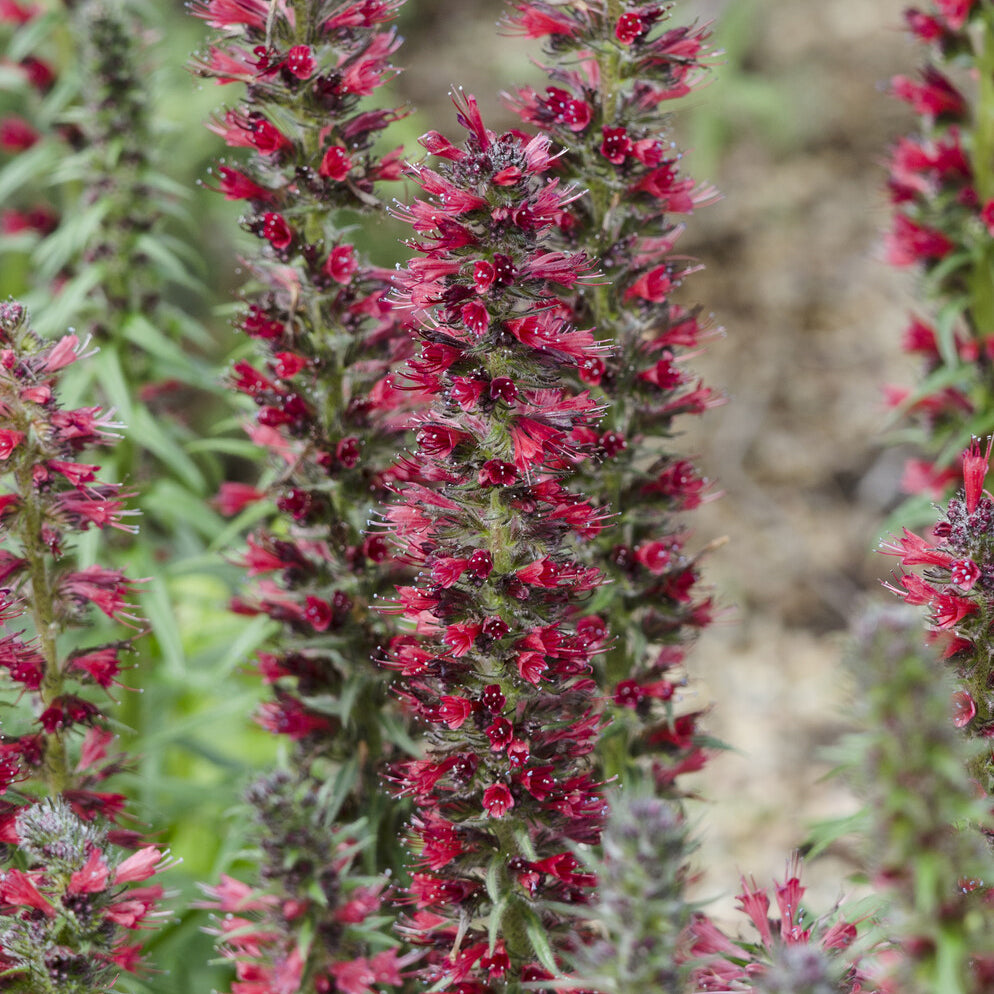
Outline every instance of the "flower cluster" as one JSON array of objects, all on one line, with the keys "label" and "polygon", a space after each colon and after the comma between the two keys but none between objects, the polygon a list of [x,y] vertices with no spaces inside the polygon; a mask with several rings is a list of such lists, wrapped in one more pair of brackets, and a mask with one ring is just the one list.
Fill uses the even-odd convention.
[{"label": "flower cluster", "polygon": [[[37,49],[30,54],[18,53],[19,57],[7,60],[7,64],[13,71],[8,89],[11,94],[20,89],[18,105],[0,119],[0,155],[15,161],[30,153],[35,163],[46,156],[45,148],[38,146],[44,136],[43,125],[46,115],[40,111],[57,78],[54,60]],[[0,232],[8,242],[32,241],[53,231],[59,220],[58,213],[42,192],[28,184],[29,177],[12,189],[0,211]],[[8,10],[0,10],[0,34],[16,37],[19,30],[34,19],[39,12],[36,8],[13,7]]]},{"label": "flower cluster", "polygon": [[686,859],[695,847],[689,839],[685,816],[675,801],[617,791],[609,798],[611,809],[604,828],[599,853],[577,850],[587,870],[596,875],[598,886],[589,914],[597,924],[597,935],[587,944],[577,944],[568,957],[572,974],[583,989],[611,994],[643,994],[647,991],[686,991],[692,967],[684,953],[686,930],[691,923],[693,910],[684,893],[691,876]]},{"label": "flower cluster", "polygon": [[[394,941],[366,955],[351,941],[342,946],[337,873],[332,894],[322,878],[338,832],[335,822],[371,816],[359,833],[378,869],[390,868],[403,805],[379,800],[379,765],[407,739],[402,720],[386,700],[386,676],[369,662],[386,638],[386,620],[369,606],[398,582],[400,574],[383,537],[363,534],[372,509],[400,470],[394,468],[415,394],[397,387],[389,373],[410,351],[410,341],[387,302],[391,273],[365,262],[350,238],[356,214],[377,208],[376,183],[399,178],[398,153],[380,154],[372,148],[383,130],[403,113],[363,104],[394,71],[388,61],[400,42],[390,24],[401,2],[308,2],[289,5],[211,0],[193,4],[193,12],[221,32],[194,70],[221,83],[245,83],[244,98],[210,125],[233,148],[248,150],[244,162],[216,167],[217,190],[246,206],[242,223],[260,247],[245,263],[251,275],[238,325],[255,347],[255,356],[235,361],[229,381],[255,408],[249,436],[273,456],[269,476],[258,486],[235,480],[222,485],[217,505],[229,515],[267,497],[277,505],[268,525],[249,536],[241,561],[254,585],[232,603],[238,614],[267,616],[279,624],[278,635],[258,656],[258,672],[274,692],[258,713],[259,724],[292,742],[290,768],[280,789],[287,808],[256,812],[264,864],[256,908],[265,914],[266,941],[258,947],[227,936],[224,948],[239,960],[236,992],[263,977],[287,990],[361,989],[385,978],[351,965],[375,955],[391,958]],[[273,793],[269,776],[248,792],[254,809]],[[336,809],[327,814],[327,782],[336,777]],[[299,854],[278,873],[264,871],[287,861],[290,850]],[[366,914],[379,924],[373,900]]]},{"label": "flower cluster", "polygon": [[588,278],[593,266],[586,254],[555,249],[549,244],[566,208],[580,194],[549,175],[555,164],[548,138],[493,133],[484,126],[472,96],[454,98],[468,140],[457,146],[435,131],[420,139],[439,164],[411,167],[424,196],[397,212],[414,227],[417,257],[398,276],[398,299],[414,316],[420,348],[405,372],[412,384],[432,395],[431,408],[416,420],[416,475],[382,513],[393,542],[418,572],[414,584],[401,586],[394,610],[411,628],[393,639],[383,661],[399,676],[397,692],[425,727],[426,758],[395,765],[390,776],[397,792],[414,798],[412,906],[405,930],[415,943],[430,947],[422,979],[468,992],[546,978],[558,972],[556,950],[577,940],[577,922],[594,883],[568,846],[598,841],[605,804],[589,767],[601,724],[590,661],[609,641],[603,620],[584,612],[584,604],[603,583],[601,572],[580,560],[580,546],[601,532],[604,512],[569,487],[601,412],[590,393],[572,386],[576,370],[607,353],[590,328],[576,328],[556,292]]},{"label": "flower cluster", "polygon": [[990,68],[994,55],[994,32],[983,5],[972,0],[936,0],[927,10],[909,9],[905,16],[910,31],[928,50],[928,61],[917,76],[895,76],[891,86],[894,96],[907,103],[921,119],[918,132],[900,139],[891,151],[888,184],[895,215],[884,244],[887,261],[896,267],[913,268],[922,275],[932,315],[911,317],[902,341],[905,352],[923,361],[923,379],[913,390],[889,386],[886,401],[923,428],[929,458],[908,461],[902,483],[905,492],[944,496],[957,475],[946,463],[951,452],[961,447],[978,425],[987,425],[993,404],[988,382],[994,350],[994,293],[989,276],[994,259],[994,183],[989,166],[994,150],[994,137],[986,123],[994,103]]},{"label": "flower cluster", "polygon": [[141,965],[142,947],[134,940],[135,932],[150,926],[163,891],[160,885],[127,886],[145,882],[168,865],[160,849],[147,845],[128,855],[110,840],[110,834],[99,823],[82,819],[62,797],[44,799],[21,810],[13,826],[23,867],[0,870],[0,966],[3,970],[3,989],[18,994],[85,994],[112,989],[121,970],[133,972]]},{"label": "flower cluster", "polygon": [[866,989],[862,972],[843,955],[858,935],[856,925],[835,913],[810,920],[802,904],[805,889],[800,882],[800,864],[796,856],[789,861],[783,882],[774,882],[774,897],[779,917],[771,917],[769,892],[752,881],[741,880],[742,893],[738,895],[739,908],[748,918],[760,941],[732,940],[703,914],[696,915],[689,929],[691,960],[697,964],[692,971],[694,990],[701,992],[755,992],[763,994],[787,994],[794,991],[810,994],[858,994]]},{"label": "flower cluster", "polygon": [[616,640],[597,669],[612,704],[613,728],[605,738],[603,760],[609,773],[623,772],[633,753],[652,752],[656,782],[669,791],[679,773],[699,769],[707,757],[696,725],[700,714],[679,706],[686,641],[711,619],[711,601],[700,593],[698,559],[686,550],[687,533],[675,512],[689,511],[711,496],[709,483],[671,440],[680,415],[700,414],[721,400],[689,372],[686,363],[712,333],[696,309],[688,309],[673,299],[676,289],[696,265],[672,251],[684,227],[677,219],[714,199],[714,191],[683,175],[665,124],[664,108],[691,92],[707,72],[707,28],[668,26],[669,6],[647,1],[623,4],[516,2],[507,22],[511,31],[544,40],[549,84],[542,92],[526,86],[507,99],[523,120],[564,148],[556,174],[590,192],[567,207],[553,239],[564,251],[583,251],[598,261],[599,279],[559,291],[561,302],[577,325],[609,329],[617,348],[609,355],[592,356],[577,368],[577,376],[608,409],[602,424],[583,438],[592,457],[582,464],[582,488],[597,503],[608,504],[621,523],[590,543],[585,554],[611,581],[597,601]]},{"label": "flower cluster", "polygon": [[[73,535],[94,526],[131,530],[121,485],[101,482],[96,475],[100,467],[77,460],[85,448],[113,440],[115,426],[99,408],[61,409],[54,385],[59,372],[77,361],[83,349],[74,333],[44,345],[28,327],[25,311],[15,303],[0,304],[0,453],[4,480],[9,490],[1,496],[3,616],[7,631],[2,640],[2,666],[10,680],[38,701],[37,714],[16,736],[6,736],[4,757],[29,769],[42,769],[50,791],[62,792],[73,780],[66,748],[67,739],[100,724],[103,713],[84,688],[97,686],[105,692],[116,685],[132,639],[127,637],[67,651],[56,642],[59,632],[90,628],[90,607],[133,627],[134,618],[127,600],[134,587],[122,571],[95,565],[77,569],[68,554]],[[28,615],[33,634],[11,631],[9,621]],[[98,794],[80,796],[83,807],[102,807]]]},{"label": "flower cluster", "polygon": [[[920,567],[923,574],[903,571],[888,588],[909,604],[927,607],[933,639],[941,645],[944,657],[957,675],[960,685],[954,697],[954,723],[972,734],[987,738],[994,734],[994,704],[989,697],[993,679],[990,622],[994,601],[994,501],[983,488],[991,456],[991,442],[984,451],[976,438],[962,456],[962,492],[948,501],[942,518],[925,537],[909,530],[881,544],[880,552],[900,558],[902,567]],[[994,795],[994,758],[985,757],[975,772],[987,795]]]},{"label": "flower cluster", "polygon": [[117,623],[136,627],[128,598],[134,587],[122,571],[94,564],[79,568],[70,552],[73,538],[93,526],[131,530],[121,485],[100,482],[97,465],[79,461],[84,448],[115,440],[114,425],[98,408],[63,409],[58,402],[57,379],[84,351],[73,333],[45,344],[29,329],[25,311],[17,303],[0,304],[0,475],[5,491],[0,497],[0,622],[0,666],[23,706],[8,710],[0,753],[0,785],[5,796],[0,809],[0,836],[8,847],[0,880],[0,957],[12,972],[15,991],[104,990],[108,974],[140,966],[140,947],[125,942],[125,929],[141,928],[162,891],[156,886],[125,893],[122,884],[150,878],[160,861],[160,851],[147,847],[125,860],[106,841],[133,847],[141,841],[136,833],[111,827],[124,808],[125,796],[100,789],[102,782],[122,767],[122,758],[107,755],[111,739],[103,703],[119,682],[134,635],[122,636],[117,626],[95,643],[93,609]]},{"label": "flower cluster", "polygon": [[[382,538],[362,537],[371,506],[389,478],[409,397],[387,374],[408,347],[386,301],[390,274],[363,262],[347,240],[339,210],[361,208],[371,200],[374,181],[396,176],[394,157],[378,158],[370,149],[375,138],[397,112],[360,110],[358,102],[391,73],[387,60],[398,44],[394,32],[378,26],[392,17],[398,4],[310,4],[306,19],[284,10],[267,20],[268,5],[194,4],[194,11],[228,33],[198,65],[202,74],[249,84],[242,105],[214,125],[230,144],[255,150],[241,169],[219,166],[220,190],[229,198],[246,200],[245,227],[263,242],[259,258],[248,260],[254,279],[238,324],[256,344],[260,362],[237,361],[230,382],[256,407],[250,437],[275,455],[275,479],[266,491],[235,482],[222,486],[218,505],[228,514],[271,494],[281,515],[279,526],[251,535],[243,560],[250,577],[261,577],[252,595],[237,599],[234,609],[245,614],[265,613],[285,627],[279,651],[260,656],[261,675],[276,688],[276,698],[259,716],[265,726],[296,741],[333,743],[339,755],[351,755],[359,738],[335,739],[336,730],[355,721],[334,702],[349,697],[358,710],[371,711],[376,692],[364,666],[380,640],[380,619],[366,608],[383,583],[389,553]],[[343,681],[358,679],[363,692],[343,693]]]},{"label": "flower cluster", "polygon": [[[232,994],[252,994],[257,991],[311,991],[322,994],[337,990],[345,994],[360,994],[402,985],[401,969],[407,965],[381,927],[380,911],[383,900],[383,877],[361,877],[352,864],[363,857],[363,845],[352,832],[364,834],[360,825],[335,826],[336,809],[301,776],[279,770],[253,784],[249,796],[260,849],[260,878],[266,889],[254,888],[226,875],[217,886],[205,888],[210,900],[203,905],[223,913],[216,929],[223,954],[236,962],[236,979]],[[316,904],[322,908],[313,937],[299,926],[315,917],[310,909]],[[296,923],[302,941],[289,945],[283,937],[289,923]],[[314,949],[335,950],[331,960],[314,955]]]}]

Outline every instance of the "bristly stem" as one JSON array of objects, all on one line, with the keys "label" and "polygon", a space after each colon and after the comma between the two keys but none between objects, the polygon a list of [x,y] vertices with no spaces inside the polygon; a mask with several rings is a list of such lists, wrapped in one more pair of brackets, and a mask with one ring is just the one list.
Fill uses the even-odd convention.
[{"label": "bristly stem", "polygon": [[[23,461],[16,472],[16,482],[22,501],[19,535],[23,554],[26,560],[30,586],[29,607],[44,664],[44,671],[39,693],[43,707],[48,708],[63,692],[63,675],[56,646],[54,613],[55,593],[50,583],[49,572],[50,552],[45,548],[42,529],[42,506],[37,497],[30,466]],[[55,796],[65,790],[69,783],[69,763],[64,741],[60,730],[43,733],[45,778],[49,796]]]}]

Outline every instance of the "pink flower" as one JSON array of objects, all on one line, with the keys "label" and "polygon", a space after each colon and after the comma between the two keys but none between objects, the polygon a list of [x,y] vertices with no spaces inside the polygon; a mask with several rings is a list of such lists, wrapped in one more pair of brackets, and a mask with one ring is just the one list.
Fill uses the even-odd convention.
[{"label": "pink flower", "polygon": [[29,875],[18,869],[10,869],[0,875],[0,900],[18,906],[35,908],[49,917],[53,917],[57,914],[49,901],[45,898],[37,888]]},{"label": "pink flower", "polygon": [[263,219],[262,235],[276,250],[284,250],[289,247],[293,240],[294,235],[292,230],[282,215],[274,212],[267,212]]},{"label": "pink flower", "polygon": [[69,659],[72,668],[87,674],[99,686],[106,688],[116,684],[116,679],[121,667],[119,655],[119,650],[117,646],[108,646],[73,655]]},{"label": "pink flower", "polygon": [[155,873],[162,859],[162,852],[154,846],[144,846],[120,863],[115,870],[114,877],[115,884],[141,881],[149,878]]},{"label": "pink flower", "polygon": [[969,559],[960,559],[950,563],[950,582],[964,591],[968,591],[972,589],[981,575],[980,569],[975,562]]},{"label": "pink flower", "polygon": [[952,251],[954,246],[952,241],[942,232],[914,222],[904,214],[898,213],[894,219],[894,226],[884,239],[887,262],[897,267],[909,266],[921,262],[941,259]]},{"label": "pink flower", "polygon": [[221,514],[227,517],[236,515],[247,506],[265,498],[266,494],[249,484],[234,482],[223,482],[213,502]]},{"label": "pink flower", "polygon": [[951,30],[957,31],[962,28],[976,4],[976,0],[936,0],[936,5]]},{"label": "pink flower", "polygon": [[880,543],[879,549],[883,554],[900,556],[902,565],[906,566],[915,565],[933,565],[945,567],[950,567],[953,563],[953,555],[943,551],[916,534],[904,528],[902,538]]},{"label": "pink flower", "polygon": [[219,166],[217,172],[220,179],[220,191],[227,200],[246,200],[267,201],[271,199],[272,195],[269,191],[260,186],[243,173],[227,166]]},{"label": "pink flower", "polygon": [[604,126],[602,130],[603,138],[600,148],[601,154],[610,162],[615,165],[621,165],[632,150],[632,143],[627,134],[626,127],[612,127]]},{"label": "pink flower", "polygon": [[446,724],[449,728],[454,730],[460,728],[470,715],[473,709],[472,702],[463,697],[443,695],[437,711],[438,719]]},{"label": "pink flower", "polygon": [[0,429],[0,460],[8,460],[17,446],[25,439],[25,433],[13,429]]},{"label": "pink flower", "polygon": [[669,267],[665,264],[639,276],[638,280],[626,290],[623,299],[628,300],[635,297],[654,302],[660,302],[666,299],[672,286]]},{"label": "pink flower", "polygon": [[956,595],[945,593],[939,593],[931,601],[929,605],[932,610],[932,621],[939,628],[945,629],[952,628],[958,624],[966,617],[978,611],[978,606],[976,602]]},{"label": "pink flower", "polygon": [[960,117],[965,113],[966,105],[963,97],[953,85],[939,70],[929,66],[921,72],[922,82],[917,83],[904,76],[895,76],[891,82],[892,90],[898,98],[910,104],[919,115]]},{"label": "pink flower", "polygon": [[373,986],[377,981],[376,974],[369,961],[363,957],[358,957],[352,960],[330,964],[329,971],[334,978],[337,989],[343,994],[366,994],[373,991]]},{"label": "pink flower", "polygon": [[514,33],[519,33],[529,38],[541,38],[547,36],[562,35],[568,37],[574,36],[576,32],[576,26],[565,16],[556,16],[547,10],[540,10],[537,6],[530,3],[514,3],[515,13],[510,15],[509,22],[512,28],[517,29]]},{"label": "pink flower", "polygon": [[69,882],[68,891],[73,894],[83,894],[98,893],[106,889],[109,879],[109,870],[101,852],[95,848],[90,853],[84,866],[72,874]]}]

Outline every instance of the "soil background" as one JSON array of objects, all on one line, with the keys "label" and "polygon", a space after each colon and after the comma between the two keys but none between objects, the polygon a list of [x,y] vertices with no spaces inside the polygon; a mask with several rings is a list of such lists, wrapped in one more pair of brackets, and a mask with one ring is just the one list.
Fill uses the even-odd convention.
[{"label": "soil background", "polygon": [[[851,691],[841,661],[849,621],[869,597],[886,600],[878,585],[892,564],[872,552],[887,515],[900,501],[898,482],[907,451],[887,445],[883,384],[914,382],[915,366],[899,352],[900,334],[914,300],[914,281],[883,265],[880,239],[890,220],[883,163],[890,143],[914,125],[910,111],[886,93],[892,75],[917,71],[922,53],[904,33],[899,0],[691,0],[674,5],[674,23],[713,19],[719,49],[713,82],[680,105],[672,122],[690,174],[718,185],[724,200],[691,216],[679,247],[708,267],[686,281],[685,300],[701,302],[727,332],[695,365],[708,383],[727,392],[729,403],[695,423],[681,442],[725,494],[693,515],[694,538],[700,545],[726,535],[729,541],[707,558],[706,574],[722,610],[695,650],[689,666],[700,679],[692,692],[713,706],[708,729],[734,748],[711,764],[699,787],[707,800],[699,812],[704,892],[717,897],[719,915],[732,912],[740,872],[763,881],[782,878],[785,860],[812,820],[844,814],[856,807],[842,783],[822,780],[829,767],[822,750],[842,733]],[[494,0],[414,5],[419,13],[405,24],[404,91],[435,122],[455,121],[444,91],[456,79],[477,96],[491,126],[512,125],[495,94],[513,84],[538,79],[527,60],[539,55],[532,42],[506,37],[481,50],[480,39],[502,11]],[[811,906],[826,910],[845,889],[846,857],[842,848],[805,868]]]}]

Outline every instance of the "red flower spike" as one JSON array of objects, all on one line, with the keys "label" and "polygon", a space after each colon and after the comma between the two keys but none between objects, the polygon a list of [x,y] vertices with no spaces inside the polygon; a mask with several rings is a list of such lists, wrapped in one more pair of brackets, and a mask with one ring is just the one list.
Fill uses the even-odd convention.
[{"label": "red flower spike", "polygon": [[[329,819],[312,817],[325,796],[317,771],[347,754],[358,758],[360,783],[371,783],[386,753],[397,759],[393,738],[379,724],[406,720],[384,697],[389,673],[368,663],[390,645],[392,619],[369,608],[392,589],[401,569],[383,535],[366,533],[370,504],[410,475],[402,432],[420,402],[422,386],[391,374],[412,349],[390,298],[392,273],[370,266],[351,241],[348,225],[390,199],[378,184],[402,178],[400,151],[378,154],[380,132],[405,112],[363,105],[363,98],[395,73],[389,62],[400,41],[391,26],[401,0],[343,0],[305,5],[251,0],[211,0],[196,11],[220,30],[209,56],[194,67],[202,75],[247,83],[238,105],[212,126],[231,144],[246,149],[238,176],[222,174],[222,193],[249,201],[245,226],[259,237],[256,254],[245,262],[249,281],[239,325],[257,346],[233,370],[234,386],[249,395],[257,412],[248,435],[271,454],[273,484],[266,493],[248,484],[225,486],[217,502],[229,515],[267,497],[268,518],[239,558],[250,575],[249,588],[231,602],[235,612],[270,617],[277,634],[258,654],[258,672],[273,694],[259,709],[259,724],[288,740],[286,774],[264,777],[251,787],[256,836],[265,857],[250,905],[233,911],[242,919],[220,935],[221,954],[237,961],[235,987],[296,991],[305,980],[320,993],[351,985],[399,986],[406,962],[384,948],[374,890],[354,887],[350,856],[328,859],[335,850],[393,852],[395,823],[386,804],[382,823],[369,818],[359,838],[342,839]],[[432,663],[397,645],[397,669],[414,674]],[[364,800],[349,792],[337,817],[347,824],[361,818]],[[290,847],[299,854],[298,866],[313,868],[289,875],[275,865]],[[330,714],[322,702],[347,698],[358,702],[348,718]],[[438,590],[459,595],[470,576]],[[347,948],[330,941],[347,922]]]},{"label": "red flower spike", "polygon": [[[595,511],[564,484],[581,458],[575,439],[592,436],[598,406],[567,379],[584,359],[606,353],[590,332],[576,332],[555,291],[592,267],[585,256],[548,251],[559,214],[574,195],[546,175],[552,164],[548,141],[488,131],[471,96],[456,101],[468,137],[461,149],[436,139],[445,160],[436,168],[418,166],[412,171],[426,198],[400,213],[419,231],[421,259],[397,276],[397,298],[413,313],[420,352],[409,362],[410,375],[431,394],[432,408],[417,422],[417,472],[439,484],[429,499],[420,483],[402,485],[386,519],[395,543],[419,568],[414,586],[400,586],[394,611],[405,615],[416,636],[392,643],[386,664],[400,674],[399,692],[414,714],[429,724],[425,766],[395,766],[390,778],[412,796],[417,810],[412,848],[427,853],[435,876],[415,875],[409,899],[437,920],[436,937],[467,913],[472,923],[456,954],[441,946],[429,957],[421,976],[453,985],[489,983],[487,920],[494,898],[479,885],[481,868],[502,857],[502,836],[488,827],[497,822],[532,839],[539,859],[562,852],[566,839],[590,841],[597,838],[603,805],[587,762],[600,722],[587,669],[587,650],[571,621],[579,597],[602,582],[598,571],[576,562],[578,544],[594,525]],[[467,814],[458,824],[476,840],[454,859],[449,845],[438,846],[438,818],[455,789]],[[483,259],[477,246],[446,238],[448,220],[478,231],[500,231],[500,252]],[[531,957],[511,948],[497,971],[524,978]],[[542,914],[559,943],[569,932],[570,914],[562,908]],[[592,880],[546,893],[568,903],[582,903]],[[528,625],[521,622],[520,603],[528,604]]]}]

